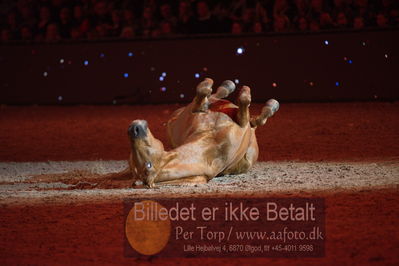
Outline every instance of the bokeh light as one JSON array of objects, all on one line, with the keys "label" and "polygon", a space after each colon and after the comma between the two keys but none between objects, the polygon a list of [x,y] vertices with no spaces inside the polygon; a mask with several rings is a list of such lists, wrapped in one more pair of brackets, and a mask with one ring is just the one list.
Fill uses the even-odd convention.
[{"label": "bokeh light", "polygon": [[84,64],[86,67],[89,63],[89,61],[87,60],[86,61],[85,59]]},{"label": "bokeh light", "polygon": [[325,45],[329,45],[329,41],[327,40],[325,40],[324,43]]},{"label": "bokeh light", "polygon": [[195,75],[195,78],[199,78],[200,76],[200,74],[199,73],[195,73],[194,77]]},{"label": "bokeh light", "polygon": [[245,51],[246,50],[242,47],[240,47],[236,49],[236,54],[238,55],[242,55]]},{"label": "bokeh light", "polygon": [[129,76],[129,74],[127,73],[125,73],[123,74],[124,78],[128,78]]},{"label": "bokeh light", "polygon": [[128,52],[128,56],[131,57],[134,55],[133,52]]},{"label": "bokeh light", "polygon": [[277,83],[275,82],[273,82],[272,85],[273,87],[277,87]]}]

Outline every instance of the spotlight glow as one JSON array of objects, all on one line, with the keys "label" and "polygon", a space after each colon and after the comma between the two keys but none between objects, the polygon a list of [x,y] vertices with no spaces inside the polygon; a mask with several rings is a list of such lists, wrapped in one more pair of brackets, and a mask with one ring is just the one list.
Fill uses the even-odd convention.
[{"label": "spotlight glow", "polygon": [[200,76],[200,74],[199,73],[195,73],[194,77],[195,75],[195,78],[199,78]]},{"label": "spotlight glow", "polygon": [[238,55],[242,55],[244,52],[245,51],[243,47],[240,47],[236,49],[236,54]]},{"label": "spotlight glow", "polygon": [[86,67],[89,63],[89,61],[87,60],[86,61],[85,59],[84,64]]},{"label": "spotlight glow", "polygon": [[60,63],[63,64],[64,63],[64,59],[60,59]]},{"label": "spotlight glow", "polygon": [[233,81],[237,84],[239,84],[239,79],[236,79]]},{"label": "spotlight glow", "polygon": [[327,40],[325,40],[324,43],[325,45],[329,45],[329,41]]},{"label": "spotlight glow", "polygon": [[63,99],[63,97],[61,96],[59,96],[57,97],[58,101],[62,101]]},{"label": "spotlight glow", "polygon": [[385,54],[384,57],[387,58],[388,58],[388,54]]},{"label": "spotlight glow", "polygon": [[180,98],[184,98],[186,96],[184,94],[180,94]]},{"label": "spotlight glow", "polygon": [[128,57],[132,57],[134,54],[132,52],[128,52]]},{"label": "spotlight glow", "polygon": [[166,72],[164,72],[160,75],[162,75],[162,77],[166,77],[167,73],[166,75]]},{"label": "spotlight glow", "polygon": [[129,74],[127,73],[125,73],[123,74],[124,78],[128,78],[129,76]]},{"label": "spotlight glow", "polygon": [[337,87],[341,84],[338,82],[339,81],[335,82],[335,86],[337,86]]},{"label": "spotlight glow", "polygon": [[48,72],[44,72],[43,75],[45,77],[49,76],[48,75]]},{"label": "spotlight glow", "polygon": [[164,81],[164,77],[162,76],[160,76],[159,79],[160,81]]},{"label": "spotlight glow", "polygon": [[348,61],[349,64],[352,64],[353,62],[350,58]]},{"label": "spotlight glow", "polygon": [[277,83],[273,82],[272,85],[273,87],[277,87]]},{"label": "spotlight glow", "polygon": [[160,91],[161,90],[163,92],[167,91],[166,90],[166,87],[161,87]]}]

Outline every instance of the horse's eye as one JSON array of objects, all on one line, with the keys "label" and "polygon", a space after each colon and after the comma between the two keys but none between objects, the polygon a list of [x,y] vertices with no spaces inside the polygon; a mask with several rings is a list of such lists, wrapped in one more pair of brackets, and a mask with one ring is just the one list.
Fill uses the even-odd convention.
[{"label": "horse's eye", "polygon": [[148,169],[152,167],[152,163],[150,162],[146,162],[145,166],[147,167],[145,168],[149,168]]}]

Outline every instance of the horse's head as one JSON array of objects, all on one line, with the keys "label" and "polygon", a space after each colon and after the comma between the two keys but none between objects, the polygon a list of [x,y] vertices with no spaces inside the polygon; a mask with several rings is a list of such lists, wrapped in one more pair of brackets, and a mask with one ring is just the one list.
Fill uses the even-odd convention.
[{"label": "horse's head", "polygon": [[161,169],[162,168],[163,160],[165,153],[164,147],[161,141],[155,138],[148,127],[147,121],[143,120],[134,120],[130,125],[128,129],[128,133],[129,139],[131,143],[131,158],[134,169],[139,179],[146,185],[150,185],[153,183],[154,179]]}]

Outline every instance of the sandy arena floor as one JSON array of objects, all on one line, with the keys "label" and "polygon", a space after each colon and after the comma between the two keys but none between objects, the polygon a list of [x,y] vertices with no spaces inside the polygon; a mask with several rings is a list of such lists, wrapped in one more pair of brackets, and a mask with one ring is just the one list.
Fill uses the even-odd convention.
[{"label": "sandy arena floor", "polygon": [[[152,263],[173,264],[180,262],[186,264],[230,264],[234,265],[271,263],[279,265],[292,264],[377,264],[390,265],[399,263],[399,230],[397,224],[399,220],[399,103],[335,103],[331,104],[282,104],[280,111],[257,132],[260,149],[260,161],[248,174],[215,178],[209,184],[192,186],[167,186],[152,190],[144,189],[131,189],[128,182],[103,180],[102,175],[124,169],[129,151],[126,130],[130,121],[138,118],[147,119],[154,135],[166,143],[165,122],[177,105],[142,106],[16,107],[1,107],[0,112],[0,239],[0,263],[9,265],[20,264],[112,264]],[[124,258],[123,253],[123,198],[158,197],[177,197],[235,197],[239,196],[258,197],[323,197],[326,201],[326,254],[325,258],[289,259],[256,258],[250,259],[166,259],[162,258],[140,259]],[[252,113],[258,113],[262,105],[252,104]]]},{"label": "sandy arena floor", "polygon": [[[250,172],[245,174],[217,177],[206,184],[175,186],[160,186],[156,189],[130,189],[131,181],[101,179],[106,174],[121,171],[127,167],[126,161],[85,161],[71,162],[61,161],[59,162],[33,163],[0,163],[2,180],[0,184],[0,201],[4,204],[17,204],[24,202],[44,204],[48,202],[83,202],[99,200],[120,200],[131,197],[154,197],[175,196],[198,197],[206,195],[261,195],[284,193],[291,193],[297,195],[329,191],[340,192],[361,192],[386,188],[399,188],[399,162],[358,163],[351,163],[277,162],[258,162]],[[83,183],[87,186],[77,188],[76,184]],[[90,186],[95,184],[95,190]]]}]

